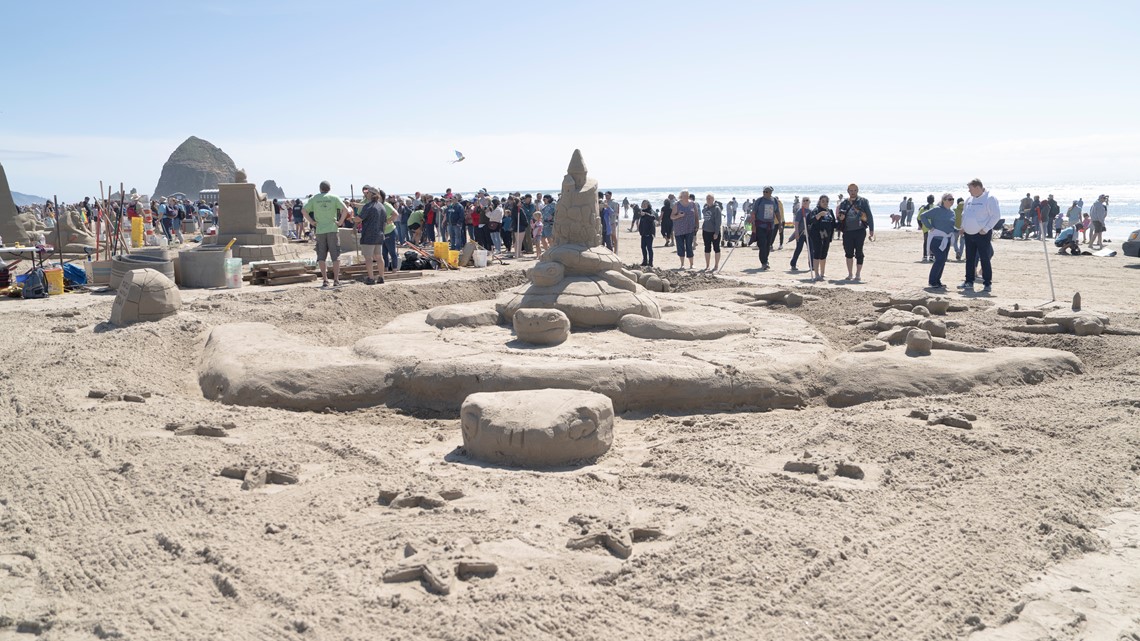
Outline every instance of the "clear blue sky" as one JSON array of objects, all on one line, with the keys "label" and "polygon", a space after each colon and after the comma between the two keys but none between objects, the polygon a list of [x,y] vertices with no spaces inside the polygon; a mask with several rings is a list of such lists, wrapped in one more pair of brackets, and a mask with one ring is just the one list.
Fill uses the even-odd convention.
[{"label": "clear blue sky", "polygon": [[[1139,3],[1125,2],[759,2],[304,2],[128,2],[6,2],[0,12],[6,27],[0,48],[6,99],[0,103],[0,156],[15,191],[76,197],[96,191],[99,179],[151,192],[167,155],[189,134],[220,145],[256,182],[273,177],[290,193],[309,193],[320,179],[332,179],[337,192],[371,181],[395,191],[558,186],[573,147],[581,147],[593,176],[609,186],[727,184],[955,181],[978,174],[990,181],[1126,181],[1140,174],[1140,88]],[[451,166],[452,149],[461,149],[469,160]]]}]

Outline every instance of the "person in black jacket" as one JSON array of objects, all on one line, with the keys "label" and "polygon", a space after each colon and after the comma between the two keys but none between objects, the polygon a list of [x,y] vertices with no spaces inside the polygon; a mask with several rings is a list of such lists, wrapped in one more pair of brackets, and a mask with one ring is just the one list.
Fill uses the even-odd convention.
[{"label": "person in black jacket", "polygon": [[641,248],[643,259],[641,266],[653,267],[653,242],[656,232],[656,227],[657,215],[652,208],[649,200],[643,200],[640,207],[640,211],[635,213],[638,223],[638,230],[641,237]]},{"label": "person in black jacket", "polygon": [[[858,196],[859,187],[855,184],[850,184],[848,188],[848,197],[839,204],[836,214],[838,226],[843,231],[843,242],[848,273],[846,280],[861,281],[861,272],[864,261],[863,245],[867,237],[874,239],[874,224],[869,202],[865,198]],[[855,270],[852,275],[853,261]]]},{"label": "person in black jacket", "polygon": [[662,209],[660,211],[661,229],[661,233],[665,242],[664,247],[672,246],[672,230],[673,224],[671,216],[673,207],[673,195],[671,194],[663,203]]},{"label": "person in black jacket", "polygon": [[807,231],[809,254],[814,273],[813,280],[824,281],[826,261],[836,224],[835,214],[829,207],[829,198],[825,195],[821,195],[816,206],[807,217]]}]

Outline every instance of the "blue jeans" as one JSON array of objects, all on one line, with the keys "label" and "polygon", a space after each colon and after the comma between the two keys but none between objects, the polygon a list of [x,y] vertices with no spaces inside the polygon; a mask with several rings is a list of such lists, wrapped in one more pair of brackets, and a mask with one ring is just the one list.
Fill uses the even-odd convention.
[{"label": "blue jeans", "polygon": [[[951,243],[949,238],[944,239],[940,238],[935,240],[930,247],[930,255],[933,259],[934,263],[931,267],[928,279],[928,285],[932,287],[938,287],[943,285],[941,279],[948,256]],[[943,242],[945,245],[943,249]]]},{"label": "blue jeans", "polygon": [[382,254],[386,271],[396,271],[398,266],[396,247],[397,238],[395,234],[386,234],[382,246]]},{"label": "blue jeans", "polygon": [[675,235],[677,253],[679,257],[692,259],[694,256],[694,242],[695,232],[691,232],[686,234]]},{"label": "blue jeans", "polygon": [[398,244],[402,244],[408,241],[409,237],[409,232],[407,222],[396,222],[396,237]]},{"label": "blue jeans", "polygon": [[953,248],[957,259],[961,257],[963,250],[963,232],[959,229],[954,229],[952,242]]},{"label": "blue jeans", "polygon": [[161,218],[161,223],[163,230],[164,234],[168,241],[172,241],[172,234],[173,224],[175,219],[167,217]]},{"label": "blue jeans", "polygon": [[464,224],[460,223],[461,224],[448,224],[448,231],[450,246],[451,250],[461,250],[464,244],[465,228]]}]

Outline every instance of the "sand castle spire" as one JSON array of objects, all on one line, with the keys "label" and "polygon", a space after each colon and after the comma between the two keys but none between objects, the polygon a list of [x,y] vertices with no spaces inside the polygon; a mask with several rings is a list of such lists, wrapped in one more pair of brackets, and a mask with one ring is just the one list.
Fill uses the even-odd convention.
[{"label": "sand castle spire", "polygon": [[585,183],[587,174],[587,169],[579,149],[575,149],[569,164],[567,174],[572,177],[577,188],[581,189]]}]

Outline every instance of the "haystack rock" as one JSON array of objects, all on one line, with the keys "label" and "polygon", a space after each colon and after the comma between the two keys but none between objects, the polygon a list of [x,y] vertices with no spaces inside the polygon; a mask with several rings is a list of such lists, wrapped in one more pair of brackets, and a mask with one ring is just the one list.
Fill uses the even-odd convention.
[{"label": "haystack rock", "polygon": [[261,192],[265,194],[267,198],[274,199],[284,199],[286,195],[283,189],[278,186],[274,180],[266,180],[261,187]]},{"label": "haystack rock", "polygon": [[158,184],[152,193],[157,197],[180,193],[195,198],[201,190],[216,189],[220,182],[228,182],[232,180],[237,170],[235,163],[225,152],[207,141],[191,136],[173,152],[163,167]]}]

